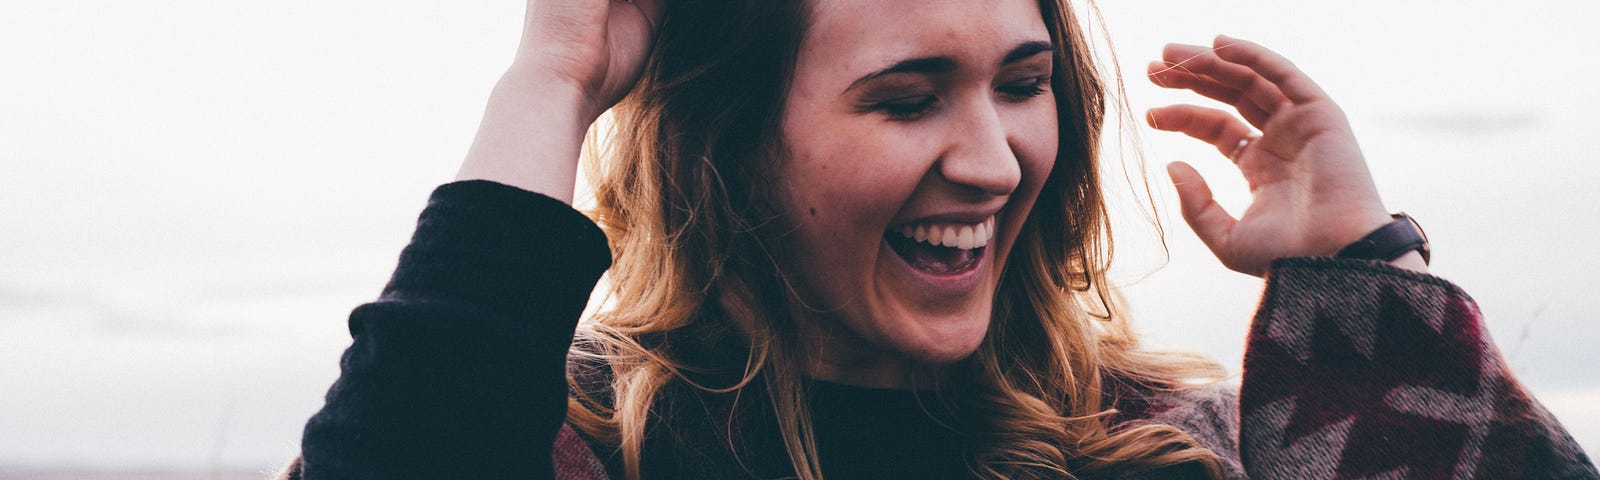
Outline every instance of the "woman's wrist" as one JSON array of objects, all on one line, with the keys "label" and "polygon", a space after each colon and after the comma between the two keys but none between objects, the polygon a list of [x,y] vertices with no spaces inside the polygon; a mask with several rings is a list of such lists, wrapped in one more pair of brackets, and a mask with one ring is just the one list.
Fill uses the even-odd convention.
[{"label": "woman's wrist", "polygon": [[1398,267],[1426,274],[1430,273],[1429,266],[1418,251],[1411,251],[1389,262],[1389,263]]},{"label": "woman's wrist", "polygon": [[590,124],[602,114],[609,105],[596,105],[592,93],[585,90],[581,81],[558,73],[553,69],[528,60],[518,59],[504,72],[496,85],[494,95],[521,96],[538,97],[541,103],[548,103],[561,109],[560,113],[574,115],[576,119],[586,125]]},{"label": "woman's wrist", "polygon": [[1423,273],[1428,273],[1428,239],[1418,223],[1411,217],[1403,213],[1387,215],[1381,222],[1375,219],[1373,223],[1378,225],[1369,229],[1367,233],[1343,246],[1334,256],[1342,258],[1374,259],[1386,261],[1396,266]]},{"label": "woman's wrist", "polygon": [[595,115],[580,91],[569,83],[524,67],[512,67],[499,81],[491,94],[474,141],[455,180],[489,180],[543,194],[570,204],[573,198],[580,152],[584,136]]}]

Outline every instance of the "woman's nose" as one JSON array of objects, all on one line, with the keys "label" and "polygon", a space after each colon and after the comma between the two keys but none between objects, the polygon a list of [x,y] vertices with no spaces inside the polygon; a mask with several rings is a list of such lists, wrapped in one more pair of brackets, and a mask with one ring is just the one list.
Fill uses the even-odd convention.
[{"label": "woman's nose", "polygon": [[956,185],[966,187],[988,195],[1003,196],[1011,194],[1017,187],[1021,179],[1021,168],[1015,153],[1011,147],[1007,130],[996,110],[990,104],[970,109],[972,113],[953,125],[949,140],[950,144],[939,161],[938,171],[944,179]]}]

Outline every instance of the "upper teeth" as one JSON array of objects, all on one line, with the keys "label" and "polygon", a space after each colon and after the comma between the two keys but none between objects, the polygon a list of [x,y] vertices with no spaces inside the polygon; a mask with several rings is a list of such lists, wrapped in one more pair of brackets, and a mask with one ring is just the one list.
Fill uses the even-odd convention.
[{"label": "upper teeth", "polygon": [[898,233],[919,242],[963,249],[972,249],[986,246],[992,238],[995,232],[995,218],[991,217],[975,225],[953,224],[908,224],[901,227]]}]

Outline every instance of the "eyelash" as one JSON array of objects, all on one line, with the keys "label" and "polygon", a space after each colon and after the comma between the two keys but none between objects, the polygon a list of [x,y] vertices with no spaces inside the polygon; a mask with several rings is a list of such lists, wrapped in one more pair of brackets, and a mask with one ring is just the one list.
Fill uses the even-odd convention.
[{"label": "eyelash", "polygon": [[1018,100],[1022,100],[1040,95],[1046,91],[1050,83],[1050,77],[1046,76],[1031,77],[1026,84],[1001,87],[1001,92],[1012,96]]},{"label": "eyelash", "polygon": [[909,121],[918,119],[932,112],[938,108],[937,96],[929,95],[894,100],[878,104],[876,108],[886,114],[892,121]]},{"label": "eyelash", "polygon": [[[893,121],[912,121],[917,120],[937,110],[939,106],[938,97],[931,95],[911,97],[880,103],[873,108],[883,112]],[[1022,101],[1046,93],[1050,80],[1048,76],[1039,76],[1028,79],[1026,84],[1015,84],[999,87],[1000,92],[1013,101]]]}]

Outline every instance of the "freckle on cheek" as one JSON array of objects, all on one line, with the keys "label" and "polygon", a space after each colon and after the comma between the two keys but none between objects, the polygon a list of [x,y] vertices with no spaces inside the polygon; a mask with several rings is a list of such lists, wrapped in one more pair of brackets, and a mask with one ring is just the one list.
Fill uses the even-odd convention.
[{"label": "freckle on cheek", "polygon": [[810,208],[809,210],[809,214],[812,216],[815,216],[817,212],[818,211],[814,208]]}]

